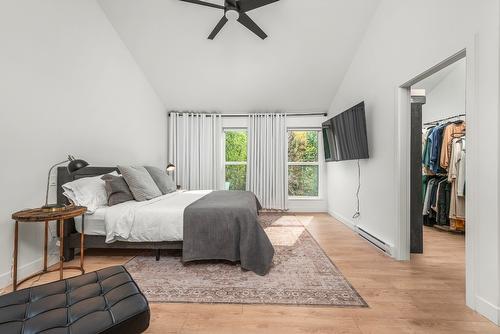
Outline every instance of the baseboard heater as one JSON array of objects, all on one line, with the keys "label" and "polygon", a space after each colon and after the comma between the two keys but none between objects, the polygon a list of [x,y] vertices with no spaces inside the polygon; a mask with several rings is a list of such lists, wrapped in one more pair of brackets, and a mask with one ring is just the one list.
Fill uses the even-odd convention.
[{"label": "baseboard heater", "polygon": [[360,236],[388,255],[392,256],[391,251],[391,246],[387,244],[383,241],[374,236],[362,228],[358,227],[357,226],[357,231]]}]

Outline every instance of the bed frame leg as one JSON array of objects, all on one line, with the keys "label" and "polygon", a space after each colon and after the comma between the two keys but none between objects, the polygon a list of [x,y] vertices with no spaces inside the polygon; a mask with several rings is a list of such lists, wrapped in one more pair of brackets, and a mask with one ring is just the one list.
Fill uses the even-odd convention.
[{"label": "bed frame leg", "polygon": [[159,261],[160,259],[160,249],[156,249],[155,251],[156,255],[156,261]]}]

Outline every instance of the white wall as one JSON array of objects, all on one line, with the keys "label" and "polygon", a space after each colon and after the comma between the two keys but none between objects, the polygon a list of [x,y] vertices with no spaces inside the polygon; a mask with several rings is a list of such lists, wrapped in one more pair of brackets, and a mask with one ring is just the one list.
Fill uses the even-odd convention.
[{"label": "white wall", "polygon": [[[500,315],[499,300],[499,217],[498,213],[499,195],[499,139],[498,135],[499,117],[499,5],[497,0],[446,0],[436,1],[384,0],[377,10],[332,104],[330,111],[331,117],[362,100],[366,101],[368,130],[371,158],[362,162],[361,218],[353,222],[350,218],[355,204],[353,196],[357,179],[356,163],[350,162],[328,164],[329,192],[328,196],[329,210],[332,214],[359,225],[381,239],[393,245],[397,245],[398,229],[396,188],[397,120],[397,87],[466,47],[475,57],[468,66],[477,70],[476,77],[470,85],[476,84],[476,106],[467,114],[476,113],[474,128],[468,128],[468,160],[474,163],[476,184],[470,186],[478,189],[474,200],[477,205],[474,213],[477,218],[474,225],[476,241],[474,277],[475,297],[467,303],[490,319],[498,323]],[[472,133],[477,139],[477,143],[470,141]]]},{"label": "white wall", "polygon": [[[99,7],[95,0],[68,1],[64,0],[3,0],[0,4],[0,150],[1,162],[0,183],[1,187],[0,198],[0,287],[9,284],[12,259],[14,225],[9,215],[20,209],[43,205],[47,172],[50,165],[64,159],[68,153],[85,159],[94,166],[111,166],[120,163],[143,163],[163,165],[166,148],[164,107]],[[30,224],[20,226],[20,276],[41,268],[43,229]]]},{"label": "white wall", "polygon": [[448,117],[466,113],[466,59],[462,59],[454,65],[450,72],[449,72],[434,86],[427,88],[425,81],[417,86],[426,89],[426,103],[423,107],[422,119],[424,123],[429,122]]}]

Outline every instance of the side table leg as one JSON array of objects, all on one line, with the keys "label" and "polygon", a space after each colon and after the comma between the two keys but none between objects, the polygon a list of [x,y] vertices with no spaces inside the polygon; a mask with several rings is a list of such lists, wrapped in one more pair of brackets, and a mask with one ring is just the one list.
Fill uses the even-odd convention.
[{"label": "side table leg", "polygon": [[81,234],[80,239],[80,267],[83,275],[85,273],[84,266],[84,214],[82,214]]},{"label": "side table leg", "polygon": [[43,271],[45,272],[47,271],[48,259],[48,221],[45,221],[45,225],[44,240],[44,264]]},{"label": "side table leg", "polygon": [[18,229],[19,229],[18,225],[19,225],[18,221],[15,221],[15,232],[14,247],[14,251],[13,278],[13,291],[17,291],[17,279],[18,261]]},{"label": "side table leg", "polygon": [[60,253],[59,266],[60,278],[62,281],[63,277],[63,273],[64,253],[64,220],[60,220],[59,222],[60,226],[59,225],[60,231]]}]

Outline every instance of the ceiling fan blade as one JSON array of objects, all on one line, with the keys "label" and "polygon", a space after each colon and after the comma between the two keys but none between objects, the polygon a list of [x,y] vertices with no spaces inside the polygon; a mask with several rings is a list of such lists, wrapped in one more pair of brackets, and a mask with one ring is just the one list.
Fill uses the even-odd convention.
[{"label": "ceiling fan blade", "polygon": [[280,0],[242,0],[238,1],[240,11],[245,12],[253,10],[270,4],[278,1]]},{"label": "ceiling fan blade", "polygon": [[226,9],[224,8],[226,7],[215,4],[207,2],[196,0],[181,0],[179,1],[187,2],[200,5],[211,7],[219,9]]},{"label": "ceiling fan blade", "polygon": [[240,13],[240,15],[238,19],[238,23],[239,22],[258,36],[262,39],[264,39],[268,37],[264,32],[248,15],[244,13]]},{"label": "ceiling fan blade", "polygon": [[223,16],[214,29],[209,36],[208,39],[213,40],[223,27],[228,21],[229,20],[225,17],[227,16]]},{"label": "ceiling fan blade", "polygon": [[225,0],[226,6],[229,5],[231,7],[233,7],[237,9],[238,8],[237,3],[237,1],[235,0]]}]

